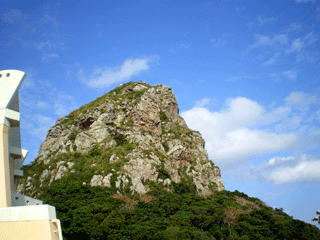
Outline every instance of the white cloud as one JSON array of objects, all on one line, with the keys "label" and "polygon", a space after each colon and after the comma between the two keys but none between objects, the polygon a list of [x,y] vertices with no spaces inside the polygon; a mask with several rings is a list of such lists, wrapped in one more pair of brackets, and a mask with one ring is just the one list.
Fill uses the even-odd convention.
[{"label": "white cloud", "polygon": [[288,34],[288,32],[301,30],[302,26],[302,25],[297,23],[293,23],[289,25],[289,27],[285,30]]},{"label": "white cloud", "polygon": [[40,51],[46,48],[53,49],[59,49],[64,50],[68,48],[61,46],[64,44],[60,43],[54,43],[53,41],[49,40],[48,40],[44,42],[39,42],[33,43],[34,47],[38,50]]},{"label": "white cloud", "polygon": [[201,108],[199,107],[204,107],[209,105],[213,103],[212,102],[213,99],[208,98],[204,98],[204,99],[196,101],[195,106]]},{"label": "white cloud", "polygon": [[316,121],[320,122],[320,109],[318,110],[312,114],[308,120],[308,122],[311,122],[315,120]]},{"label": "white cloud", "polygon": [[296,69],[292,69],[290,70],[284,71],[283,74],[285,77],[292,81],[295,81],[297,79],[298,75],[298,71]]},{"label": "white cloud", "polygon": [[306,181],[320,181],[320,159],[315,159],[314,157],[305,155],[301,155],[299,156],[283,158],[274,158],[269,161],[268,165],[261,165],[260,171],[264,178],[272,181],[278,184],[284,183]]},{"label": "white cloud", "polygon": [[50,106],[48,103],[41,101],[36,104],[37,106],[38,107],[44,109],[48,109]]},{"label": "white cloud", "polygon": [[287,117],[290,111],[289,109],[285,107],[266,113],[265,109],[256,102],[246,98],[239,97],[234,99],[228,99],[226,105],[226,109],[219,112],[211,112],[205,108],[195,107],[190,110],[182,112],[181,116],[184,118],[190,128],[200,131],[206,142],[206,148],[211,159],[219,166],[225,167],[253,156],[275,152],[290,148],[298,141],[298,135],[293,133],[281,133],[277,134],[272,132],[258,129],[259,125],[269,124]]},{"label": "white cloud", "polygon": [[258,17],[258,22],[260,26],[271,22],[271,23],[275,23],[278,19],[277,17],[266,18],[262,18],[264,17],[260,15]]},{"label": "white cloud", "polygon": [[185,84],[181,81],[176,79],[173,79],[172,81],[180,86],[184,85]]},{"label": "white cloud", "polygon": [[40,20],[39,18],[39,23],[44,26],[47,27],[52,27],[50,26],[57,28],[58,26],[58,20],[54,17],[51,16],[47,13],[46,12]]},{"label": "white cloud", "polygon": [[299,38],[295,39],[291,45],[285,52],[286,54],[290,54],[293,52],[299,52],[304,48],[309,45],[318,41],[319,39],[319,35],[313,32],[308,33],[303,39]]},{"label": "white cloud", "polygon": [[22,10],[14,9],[9,9],[3,14],[2,15],[2,20],[7,23],[12,24],[14,24],[23,21],[27,16],[20,11]]},{"label": "white cloud", "polygon": [[[189,110],[181,113],[189,127],[200,132],[204,138],[209,156],[216,164],[226,170],[245,162],[251,158],[267,154],[296,149],[297,150],[318,147],[320,143],[320,129],[312,124],[319,122],[320,110],[309,113],[309,106],[312,104],[319,104],[317,95],[308,94],[301,92],[293,92],[284,99],[285,105],[276,106],[276,103],[268,106],[268,111],[257,102],[243,97],[231,98],[226,100],[226,103],[222,110],[215,112],[205,108],[209,102],[209,98],[202,99],[196,102],[196,106]],[[287,158],[272,158],[269,165],[276,165],[282,162],[290,162],[291,157]]]},{"label": "white cloud", "polygon": [[319,35],[313,32],[311,32],[305,36],[304,39],[305,44],[307,45],[317,42],[319,39]]},{"label": "white cloud", "polygon": [[41,62],[48,62],[53,59],[58,58],[59,58],[59,55],[57,53],[53,53],[51,54],[44,54],[41,60],[43,61]]},{"label": "white cloud", "polygon": [[299,153],[294,156],[284,157],[275,157],[271,159],[266,162],[256,165],[249,162],[243,165],[240,165],[235,168],[227,169],[224,172],[225,175],[235,178],[239,180],[250,179],[264,179],[272,182],[276,184],[281,184],[297,182],[305,182],[320,181],[320,168],[317,166],[320,166],[320,161],[319,157]]},{"label": "white cloud", "polygon": [[230,82],[243,80],[248,79],[254,79],[254,77],[248,76],[235,76],[227,78],[226,82],[227,81]]},{"label": "white cloud", "polygon": [[293,52],[297,52],[301,51],[302,48],[304,44],[299,37],[298,39],[294,40],[290,48],[285,51],[286,54],[289,54]]},{"label": "white cloud", "polygon": [[319,52],[315,51],[310,52],[308,51],[303,51],[301,52],[297,55],[297,57],[296,62],[300,62],[305,60],[309,62],[309,63],[313,63],[317,61],[319,58]]},{"label": "white cloud", "polygon": [[174,47],[170,49],[169,50],[170,53],[176,53],[174,54],[178,53],[181,49],[188,49],[189,47],[190,46],[184,43],[180,43],[179,46],[175,47]]},{"label": "white cloud", "polygon": [[319,103],[319,99],[317,95],[316,94],[312,95],[301,92],[294,91],[296,92],[293,92],[286,98],[285,99],[286,104],[297,108],[306,108],[313,104]]},{"label": "white cloud", "polygon": [[320,20],[320,7],[319,5],[316,9],[315,14],[314,12],[313,16],[315,19]]},{"label": "white cloud", "polygon": [[270,46],[275,44],[286,45],[288,44],[288,36],[284,34],[278,34],[271,38],[267,36],[259,34],[257,34],[255,35],[256,41],[255,43],[251,45],[247,48],[248,50],[256,48],[263,46]]},{"label": "white cloud", "polygon": [[273,65],[279,57],[280,55],[280,53],[278,52],[276,53],[271,57],[270,58],[270,59],[262,64],[263,65],[269,65],[267,66],[272,65]]},{"label": "white cloud", "polygon": [[296,3],[306,3],[310,2],[314,3],[317,1],[315,0],[295,0]]},{"label": "white cloud", "polygon": [[124,63],[120,66],[114,67],[112,68],[107,66],[102,68],[96,68],[93,74],[88,78],[83,77],[83,72],[80,68],[78,72],[80,77],[85,84],[92,88],[103,87],[115,83],[121,82],[129,79],[133,76],[138,75],[140,72],[148,70],[150,68],[149,64],[152,60],[160,58],[157,56],[152,56],[144,58],[128,59],[124,61]]},{"label": "white cloud", "polygon": [[275,158],[270,159],[268,163],[269,165],[273,165],[287,161],[295,159],[292,157],[281,157],[283,158],[279,157],[275,157]]}]

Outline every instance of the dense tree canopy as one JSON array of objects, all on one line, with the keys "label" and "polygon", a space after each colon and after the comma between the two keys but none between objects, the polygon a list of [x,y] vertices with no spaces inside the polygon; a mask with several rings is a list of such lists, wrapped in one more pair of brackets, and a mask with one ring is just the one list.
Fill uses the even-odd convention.
[{"label": "dense tree canopy", "polygon": [[93,187],[65,178],[52,183],[50,187],[43,191],[41,198],[48,204],[54,205],[57,211],[57,215],[62,224],[64,240],[83,239],[93,240],[104,239],[223,239],[320,239],[320,231],[314,226],[293,218],[289,216],[280,209],[273,209],[267,206],[259,199],[249,197],[245,194],[237,191],[233,192],[225,191],[217,192],[206,199],[195,194],[195,189],[184,183],[175,185],[175,192],[167,192],[154,185],[150,185],[152,189],[147,195],[142,196],[127,194],[127,196],[117,193],[115,189],[100,187]]}]

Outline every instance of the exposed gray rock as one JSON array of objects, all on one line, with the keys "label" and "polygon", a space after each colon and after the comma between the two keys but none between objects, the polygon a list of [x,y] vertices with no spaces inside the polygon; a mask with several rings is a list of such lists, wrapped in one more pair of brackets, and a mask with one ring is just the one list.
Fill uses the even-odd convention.
[{"label": "exposed gray rock", "polygon": [[47,169],[45,169],[41,175],[40,178],[41,185],[40,185],[41,187],[42,183],[46,177],[47,178],[49,175],[49,170]]},{"label": "exposed gray rock", "polygon": [[56,174],[55,179],[56,180],[61,179],[64,175],[66,171],[67,173],[67,168],[63,165],[61,165],[58,170]]},{"label": "exposed gray rock", "polygon": [[71,168],[76,164],[73,162],[67,162],[68,167]]},{"label": "exposed gray rock", "polygon": [[171,180],[167,178],[167,179],[164,180],[163,185],[169,185],[167,186],[171,185]]},{"label": "exposed gray rock", "polygon": [[[204,148],[205,143],[199,132],[189,129],[184,121],[179,115],[179,109],[174,93],[170,87],[162,85],[151,86],[141,81],[122,86],[121,92],[113,91],[112,95],[107,95],[99,104],[80,112],[76,117],[72,116],[59,118],[54,126],[49,129],[47,136],[40,147],[36,163],[43,163],[47,168],[39,175],[34,174],[18,184],[19,192],[33,193],[38,186],[34,186],[33,178],[38,175],[41,185],[45,184],[45,179],[50,179],[49,186],[54,181],[59,179],[68,174],[77,174],[78,161],[67,162],[63,161],[56,162],[55,157],[60,154],[75,151],[86,155],[96,145],[101,149],[111,149],[111,157],[97,161],[91,161],[84,167],[101,169],[102,174],[93,174],[89,185],[110,187],[114,185],[120,192],[127,188],[134,192],[144,194],[148,192],[147,182],[152,181],[160,184],[168,190],[172,189],[172,182],[180,183],[185,174],[191,177],[199,195],[206,196],[212,194],[212,189],[223,190],[224,186],[219,168],[215,166],[208,158],[208,154]],[[123,148],[128,148],[127,143],[136,143],[135,149],[114,152],[115,147],[122,146],[120,141],[117,145],[116,136],[124,136],[126,143]],[[104,171],[110,171],[99,166],[101,162],[108,164],[121,164],[120,172],[114,165],[110,173],[105,175]],[[170,177],[166,179],[158,178],[160,169],[164,169]],[[71,119],[75,119],[68,125],[64,124]],[[167,119],[162,118],[165,114]]]},{"label": "exposed gray rock", "polygon": [[102,182],[102,186],[109,187],[111,187],[111,181],[110,181],[113,174],[111,173],[108,174],[108,175],[103,178]]},{"label": "exposed gray rock", "polygon": [[115,155],[117,154],[114,154],[110,157],[109,162],[110,163],[112,163],[118,160],[119,158]]},{"label": "exposed gray rock", "polygon": [[101,186],[102,184],[103,176],[101,175],[94,175],[91,180],[90,183],[91,186]]},{"label": "exposed gray rock", "polygon": [[139,85],[136,85],[133,89],[134,92],[141,91],[147,89],[147,87],[141,84],[137,84]]}]

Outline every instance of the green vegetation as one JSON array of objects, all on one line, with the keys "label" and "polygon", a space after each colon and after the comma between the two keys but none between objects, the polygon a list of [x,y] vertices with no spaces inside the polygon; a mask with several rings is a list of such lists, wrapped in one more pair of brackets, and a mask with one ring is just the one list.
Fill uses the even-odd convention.
[{"label": "green vegetation", "polygon": [[163,142],[162,145],[167,153],[168,149],[169,151],[169,147],[167,142]]},{"label": "green vegetation", "polygon": [[163,121],[169,121],[170,120],[167,116],[163,111],[160,111],[160,120]]},{"label": "green vegetation", "polygon": [[171,133],[173,135],[168,139],[178,139],[184,142],[190,144],[188,145],[192,146],[192,142],[188,140],[183,138],[182,135],[183,134],[185,134],[189,136],[193,133],[188,130],[190,129],[180,126],[176,121],[175,123],[175,128],[169,130],[167,133]]},{"label": "green vegetation", "polygon": [[80,133],[77,131],[73,131],[68,137],[68,139],[72,141],[72,143],[74,143],[76,136]]},{"label": "green vegetation", "polygon": [[217,192],[212,196],[204,198],[194,194],[194,190],[183,183],[175,185],[176,193],[169,193],[161,189],[154,183],[149,185],[157,196],[149,195],[139,198],[117,194],[110,188],[83,186],[75,175],[72,179],[64,178],[54,182],[42,193],[42,198],[46,204],[55,205],[57,212],[57,216],[61,223],[65,240],[82,239],[86,240],[111,239],[200,239],[301,239],[320,239],[320,231],[314,226],[292,218],[284,213],[259,204],[245,206],[239,205],[235,199],[239,194],[252,202],[256,201],[242,193],[225,191]]},{"label": "green vegetation", "polygon": [[317,211],[316,214],[319,215],[319,217],[318,218],[314,218],[310,221],[318,221],[318,224],[320,224],[320,216],[320,212]]},{"label": "green vegetation", "polygon": [[[112,132],[103,141],[117,143],[104,149],[96,143],[87,154],[69,151],[71,146],[67,146],[67,153],[56,155],[62,146],[49,154],[50,160],[46,165],[37,158],[32,164],[23,166],[24,178],[19,181],[25,184],[28,176],[32,176],[33,189],[24,194],[43,200],[45,204],[56,206],[57,216],[61,221],[64,240],[141,239],[180,239],[234,239],[320,239],[320,231],[314,226],[292,218],[280,209],[273,209],[257,198],[250,197],[239,191],[215,191],[217,184],[211,183],[208,187],[215,192],[212,196],[204,198],[196,194],[196,187],[191,178],[186,172],[188,167],[184,164],[178,170],[182,182],[174,183],[164,165],[166,160],[173,160],[156,148],[141,150],[145,156],[156,155],[162,163],[158,165],[154,164],[158,172],[158,178],[171,180],[171,185],[167,186],[147,180],[142,180],[144,185],[151,190],[145,195],[141,195],[131,192],[132,180],[128,177],[129,183],[128,187],[120,190],[122,194],[117,193],[115,183],[118,179],[117,171],[123,171],[124,164],[130,160],[127,155],[139,147],[138,143],[131,143],[123,131],[134,125],[134,120],[129,118],[117,128],[113,122],[105,123]],[[123,95],[123,91],[128,88],[133,88],[134,84],[130,82],[119,87],[100,97],[96,100],[70,113],[62,123],[67,128],[78,118],[80,113],[84,114],[105,103],[106,97],[116,106],[126,100],[129,107],[137,104],[146,90],[135,92],[130,90]],[[68,161],[75,163],[72,168],[74,172],[67,171],[61,179],[55,181],[49,186],[50,176],[46,176],[40,188],[40,177],[44,170],[57,169],[58,163],[67,166]],[[164,134],[171,133],[170,139],[180,139],[185,144],[192,148],[192,142],[184,138],[192,137],[193,132],[181,126],[176,122],[174,128],[167,132],[162,128]],[[111,187],[91,187],[89,183],[93,175],[99,174],[105,176],[110,173],[114,174],[110,178]],[[190,172],[195,169],[196,159],[186,155],[184,158],[191,163]],[[172,121],[165,113],[160,111],[160,121]],[[73,131],[68,138],[73,143],[79,132]],[[114,153],[118,159],[110,164],[109,159]],[[163,142],[162,145],[167,152],[169,147],[167,142]],[[141,130],[143,134],[155,135],[150,131]],[[320,223],[320,217],[313,219]],[[77,147],[73,145],[73,150],[77,151]],[[200,164],[207,164],[205,160]]]},{"label": "green vegetation", "polygon": [[114,136],[114,140],[115,140],[118,146],[121,146],[127,143],[126,136],[122,134],[118,134]]},{"label": "green vegetation", "polygon": [[130,126],[131,128],[134,124],[134,120],[132,119],[128,119],[126,123],[126,125]]},{"label": "green vegetation", "polygon": [[[104,104],[107,98],[110,101],[119,101],[119,102],[115,104],[115,106],[121,104],[124,100],[125,98],[129,100],[130,104],[129,103],[129,107],[134,105],[138,103],[139,101],[134,102],[133,104],[131,100],[135,99],[138,100],[140,99],[147,89],[141,91],[135,92],[128,92],[124,95],[123,96],[121,95],[122,91],[126,88],[133,88],[136,84],[132,82],[128,82],[101,96],[95,100],[89,103],[82,106],[78,109],[71,112],[69,114],[61,123],[63,126],[69,129],[72,124],[74,124],[75,120],[80,118],[79,117],[80,113],[85,113],[90,112],[95,108]],[[150,87],[150,85],[146,84],[144,84],[148,87]]]},{"label": "green vegetation", "polygon": [[160,178],[164,180],[168,178],[170,179],[170,177],[169,173],[165,170],[163,166],[162,166],[158,169],[159,173],[158,178]]},{"label": "green vegetation", "polygon": [[88,153],[91,157],[100,156],[102,154],[102,150],[98,148],[98,146],[96,143],[93,147]]}]

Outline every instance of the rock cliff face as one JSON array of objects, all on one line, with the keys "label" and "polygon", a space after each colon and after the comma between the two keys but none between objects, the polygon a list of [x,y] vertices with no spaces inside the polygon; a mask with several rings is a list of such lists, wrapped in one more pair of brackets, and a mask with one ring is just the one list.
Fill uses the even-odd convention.
[{"label": "rock cliff face", "polygon": [[[210,160],[204,147],[204,141],[199,132],[190,130],[183,119],[178,114],[179,110],[176,99],[170,87],[162,85],[151,86],[142,81],[134,83],[130,82],[115,89],[94,101],[72,112],[66,117],[59,118],[55,126],[51,127],[45,140],[41,145],[38,156],[32,164],[29,170],[25,172],[25,176],[18,184],[18,191],[36,197],[40,192],[40,188],[48,186],[62,177],[70,177],[79,173],[78,171],[87,171],[83,184],[94,186],[115,187],[120,193],[127,192],[145,194],[150,190],[151,181],[171,192],[173,183],[188,182],[194,184],[199,195],[204,196],[212,195],[213,190],[224,190],[224,184],[221,177],[219,168]],[[86,156],[85,160],[80,156]]]}]

